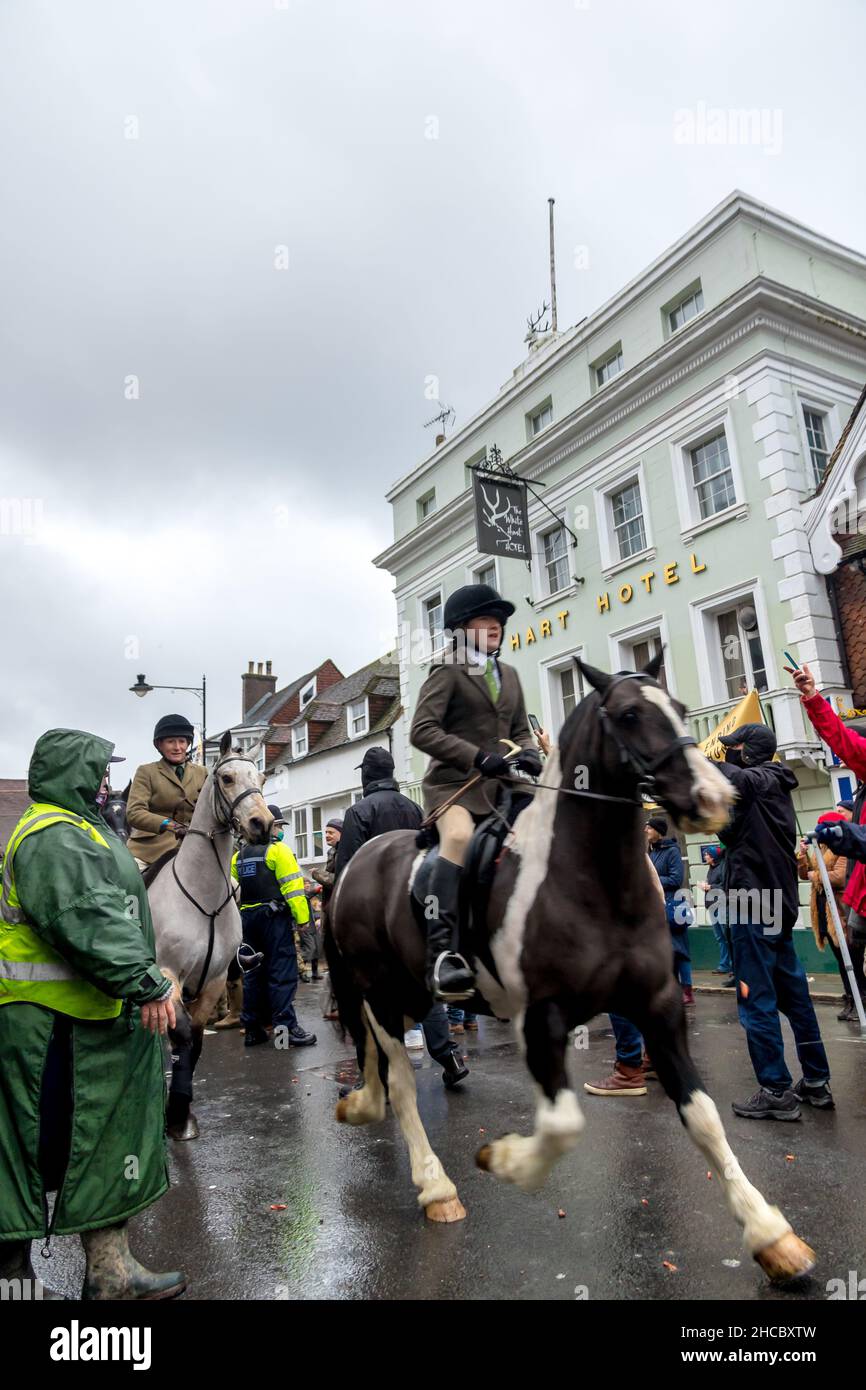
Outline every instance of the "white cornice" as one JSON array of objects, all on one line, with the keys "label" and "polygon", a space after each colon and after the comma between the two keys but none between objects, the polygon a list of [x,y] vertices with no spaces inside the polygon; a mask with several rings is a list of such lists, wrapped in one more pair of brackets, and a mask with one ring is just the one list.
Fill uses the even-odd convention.
[{"label": "white cornice", "polygon": [[866,256],[819,233],[781,212],[735,189],[704,218],[590,316],[563,333],[560,340],[516,379],[510,382],[455,435],[393,484],[385,494],[389,503],[419,480],[435,464],[463,452],[470,437],[486,426],[490,419],[521,395],[535,389],[538,379],[579,350],[614,317],[652,291],[658,282],[714,239],[737,217],[770,229],[790,241],[866,273]]},{"label": "white cornice", "polygon": [[[856,364],[859,373],[866,374],[866,322],[853,315],[828,316],[826,304],[764,279],[753,280],[714,310],[700,316],[635,367],[619,375],[604,392],[589,399],[508,461],[524,476],[533,481],[750,334],[766,329],[819,349]],[[373,564],[392,573],[410,555],[414,560],[437,548],[451,531],[461,530],[471,516],[471,493],[468,489],[374,558]],[[821,321],[825,331],[816,333],[811,326]],[[861,342],[851,345],[851,334]]]}]

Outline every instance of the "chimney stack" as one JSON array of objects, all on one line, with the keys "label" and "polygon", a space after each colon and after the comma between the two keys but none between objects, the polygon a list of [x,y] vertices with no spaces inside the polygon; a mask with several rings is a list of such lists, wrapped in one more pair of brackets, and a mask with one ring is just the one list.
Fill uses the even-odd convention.
[{"label": "chimney stack", "polygon": [[242,719],[245,720],[250,710],[265,696],[271,695],[275,692],[277,677],[272,672],[272,661],[267,661],[265,670],[262,662],[255,663],[249,660],[247,672],[242,674]]}]

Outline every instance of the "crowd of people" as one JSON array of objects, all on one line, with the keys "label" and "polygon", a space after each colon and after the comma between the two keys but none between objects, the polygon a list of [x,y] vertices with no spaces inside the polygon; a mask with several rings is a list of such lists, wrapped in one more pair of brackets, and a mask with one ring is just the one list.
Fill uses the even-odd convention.
[{"label": "crowd of people", "polygon": [[[81,1232],[86,1254],[85,1299],[173,1297],[186,1286],[181,1272],[153,1273],[128,1250],[127,1222],[167,1189],[162,1033],[176,1025],[171,985],[158,968],[144,878],[187,832],[207,773],[189,759],[194,730],[182,716],[168,715],[154,729],[158,759],[136,770],[128,799],[128,849],[103,820],[114,747],[101,737],[54,729],[36,741],[27,780],[32,800],[5,847],[0,930],[0,1278],[33,1278],[28,1243]],[[461,870],[474,829],[515,769],[535,778],[551,745],[543,731],[532,734],[517,672],[499,659],[505,624],[515,609],[487,585],[468,585],[449,598],[443,619],[464,645],[464,663],[434,662],[418,701],[409,737],[430,758],[423,785],[425,809],[401,793],[387,749],[368,748],[361,766],[362,798],[326,825],[327,860],[306,879],[284,836],[284,816],[273,805],[269,843],[240,845],[230,865],[245,941],[258,960],[257,969],[233,971],[216,1029],[239,1028],[247,1049],[265,1044],[277,1031],[291,1047],[315,1047],[318,1038],[300,1022],[295,1007],[299,982],[323,980],[323,1018],[338,1017],[322,956],[322,918],[346,868],[366,843],[388,830],[437,831],[439,850],[431,876],[425,975],[431,1007],[406,1038],[408,1046],[426,1046],[450,1088],[469,1075],[457,1036],[476,1027],[474,969],[462,950],[458,892]],[[811,883],[810,915],[818,947],[834,952],[847,993],[841,1018],[858,1017],[857,1004],[866,994],[866,738],[848,728],[821,697],[806,665],[793,675],[807,715],[821,737],[860,779],[855,801],[821,817],[810,843],[799,840],[793,801],[797,778],[776,755],[775,734],[764,724],[746,724],[722,738],[726,761],[718,765],[737,793],[732,819],[704,855],[707,875],[702,884],[719,950],[718,970],[735,995],[759,1089],[732,1109],[744,1118],[798,1121],[802,1106],[833,1108],[829,1065],[804,970],[792,940],[799,909],[798,877]],[[658,877],[671,939],[671,964],[688,1011],[695,1007],[688,936],[695,915],[684,886],[683,856],[664,816],[653,814],[646,824],[646,849]],[[611,1014],[617,1054],[611,1075],[585,1088],[601,1096],[645,1095],[654,1070],[634,1021]],[[794,1083],[785,1055],[781,1015],[791,1024],[802,1075]],[[840,931],[853,960],[853,986],[846,969]],[[128,1155],[138,1155],[134,1182],[123,1171]],[[833,902],[826,898],[818,853],[826,868]],[[46,1193],[57,1192],[49,1222]]]}]

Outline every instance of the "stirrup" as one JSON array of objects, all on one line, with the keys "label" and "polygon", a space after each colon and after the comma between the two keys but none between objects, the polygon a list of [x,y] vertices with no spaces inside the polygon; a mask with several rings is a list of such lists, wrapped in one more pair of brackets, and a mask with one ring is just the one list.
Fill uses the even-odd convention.
[{"label": "stirrup", "polygon": [[260,965],[264,958],[263,953],[255,951],[249,944],[242,941],[236,950],[236,961],[244,975],[255,971]]},{"label": "stirrup", "polygon": [[[475,994],[474,981],[474,972],[460,952],[448,951],[443,951],[437,957],[432,970],[432,992],[437,1000],[447,1003],[456,1003],[465,1001],[471,998]],[[440,983],[439,974],[442,962],[447,960],[462,966],[473,980],[473,987],[468,990],[460,991],[444,991]]]}]

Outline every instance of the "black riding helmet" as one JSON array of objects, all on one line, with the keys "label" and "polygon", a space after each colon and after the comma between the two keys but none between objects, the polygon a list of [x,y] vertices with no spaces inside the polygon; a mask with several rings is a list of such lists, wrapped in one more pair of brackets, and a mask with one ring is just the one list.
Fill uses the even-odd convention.
[{"label": "black riding helmet", "polygon": [[767,725],[760,723],[749,723],[740,726],[729,734],[720,737],[719,742],[726,748],[733,747],[742,743],[743,747],[741,756],[744,765],[755,766],[772,760],[777,750],[777,741],[775,733]]},{"label": "black riding helmet", "polygon": [[170,737],[183,737],[187,739],[188,745],[192,745],[194,738],[194,730],[192,725],[186,717],[178,714],[170,714],[162,717],[157,723],[154,729],[153,739],[154,745],[158,747],[159,740]]},{"label": "black riding helmet", "polygon": [[443,621],[446,630],[454,631],[476,617],[491,616],[497,619],[504,627],[507,620],[515,611],[515,606],[503,598],[492,586],[484,584],[463,585],[448,597],[444,608]]}]

